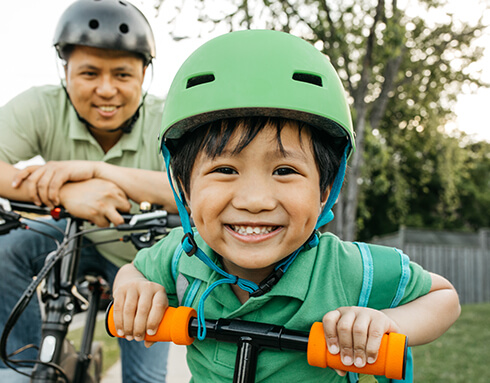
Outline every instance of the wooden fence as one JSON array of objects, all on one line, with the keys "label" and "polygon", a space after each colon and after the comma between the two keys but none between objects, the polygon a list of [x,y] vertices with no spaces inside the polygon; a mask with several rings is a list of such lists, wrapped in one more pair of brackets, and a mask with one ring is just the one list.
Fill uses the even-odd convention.
[{"label": "wooden fence", "polygon": [[[410,258],[427,270],[441,275],[448,279],[454,286],[458,292],[462,304],[471,303],[490,302],[490,230],[484,228],[475,234],[465,233],[437,232],[425,231],[402,228],[399,232],[378,239],[372,242],[396,247],[403,250]],[[440,243],[430,243],[426,238],[439,239],[434,241]]]},{"label": "wooden fence", "polygon": [[441,275],[448,279],[454,286],[458,292],[462,304],[469,303],[490,302],[490,251],[483,251],[478,248],[466,248],[453,246],[449,246],[406,244],[403,250],[414,261],[419,264],[427,270]]}]

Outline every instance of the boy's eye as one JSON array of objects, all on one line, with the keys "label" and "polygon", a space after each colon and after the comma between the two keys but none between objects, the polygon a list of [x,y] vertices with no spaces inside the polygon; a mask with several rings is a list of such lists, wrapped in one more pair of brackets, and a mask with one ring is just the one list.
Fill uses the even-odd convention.
[{"label": "boy's eye", "polygon": [[215,168],[214,172],[225,174],[237,174],[236,170],[232,169],[234,168],[226,167],[220,167],[216,169]]},{"label": "boy's eye", "polygon": [[273,173],[273,175],[285,176],[288,175],[294,174],[298,173],[293,169],[288,167],[277,168]]}]

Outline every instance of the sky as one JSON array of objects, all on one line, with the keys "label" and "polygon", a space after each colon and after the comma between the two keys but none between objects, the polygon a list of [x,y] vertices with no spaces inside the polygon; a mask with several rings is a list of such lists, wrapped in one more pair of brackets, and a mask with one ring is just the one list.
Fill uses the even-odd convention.
[{"label": "sky", "polygon": [[[58,18],[72,0],[20,0],[10,1],[2,0],[0,4],[0,87],[0,107],[16,95],[32,86],[59,83],[57,58],[52,45],[52,39]],[[164,97],[177,70],[192,51],[214,36],[225,32],[218,30],[210,33],[204,32],[200,38],[195,22],[190,22],[180,16],[176,24],[171,26],[167,23],[176,15],[175,5],[177,0],[165,0],[158,16],[153,7],[153,0],[132,0],[133,3],[143,11],[153,28],[157,45],[157,57],[154,63],[153,78],[149,92]],[[475,93],[459,95],[455,111],[457,118],[446,127],[449,129],[458,128],[478,139],[484,139],[490,142],[490,119],[488,113],[490,106],[490,89],[482,89]],[[455,12],[464,20],[473,21],[484,13],[488,25],[490,22],[490,8],[483,5],[490,4],[489,0],[451,0],[451,4],[446,11]],[[482,63],[483,79],[490,84],[490,29],[481,39],[481,44],[486,46],[485,57]],[[181,14],[189,14],[191,21],[196,19],[196,12],[192,7],[192,1],[187,1]],[[169,34],[172,29],[177,37],[190,33],[193,38],[174,41]]]}]

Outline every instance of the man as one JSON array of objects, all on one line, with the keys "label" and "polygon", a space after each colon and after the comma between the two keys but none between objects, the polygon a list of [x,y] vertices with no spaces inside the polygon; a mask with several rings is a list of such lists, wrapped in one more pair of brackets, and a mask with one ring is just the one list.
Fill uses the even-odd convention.
[{"label": "man", "polygon": [[[168,211],[176,211],[170,189],[162,171],[162,160],[158,152],[158,132],[163,104],[161,100],[141,92],[146,71],[155,56],[155,45],[152,32],[147,20],[139,10],[125,1],[111,0],[76,0],[61,16],[54,37],[54,43],[64,68],[65,78],[62,86],[46,86],[33,88],[17,96],[0,109],[0,196],[49,206],[62,205],[71,213],[102,227],[123,222],[120,212],[129,211],[133,202],[146,201],[163,205]],[[0,310],[0,328],[2,329],[14,304],[43,265],[46,255],[54,249],[54,241],[30,231],[17,230],[0,237],[0,292],[2,299]],[[164,382],[168,346],[162,343],[146,350],[141,342],[120,341],[124,382]],[[80,267],[81,271],[96,268],[111,283],[119,267],[133,259],[136,251],[131,245],[117,244],[84,248]],[[38,301],[33,299],[8,338],[9,353],[27,344],[39,344],[41,323]],[[39,154],[48,162],[44,165],[18,170],[12,165]],[[26,378],[0,364],[0,381],[16,382]],[[22,354],[22,359],[34,359],[37,355],[31,350]],[[92,241],[101,239],[89,236]]]}]

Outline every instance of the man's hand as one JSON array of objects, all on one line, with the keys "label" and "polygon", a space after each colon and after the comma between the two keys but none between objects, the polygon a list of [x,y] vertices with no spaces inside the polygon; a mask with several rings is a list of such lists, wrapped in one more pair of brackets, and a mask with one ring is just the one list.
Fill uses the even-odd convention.
[{"label": "man's hand", "polygon": [[12,183],[12,187],[17,188],[28,181],[30,185],[29,192],[31,200],[37,205],[45,204],[47,207],[52,208],[60,204],[60,189],[68,182],[74,182],[87,180],[94,177],[96,162],[90,161],[51,161],[43,165],[30,166],[23,169],[16,174]]},{"label": "man's hand", "polygon": [[87,220],[95,224],[100,227],[107,227],[111,223],[118,225],[125,222],[119,212],[129,212],[131,205],[125,193],[117,186],[111,182],[99,179],[89,179],[89,180],[72,183],[66,183],[60,190],[60,202],[70,214]]}]

